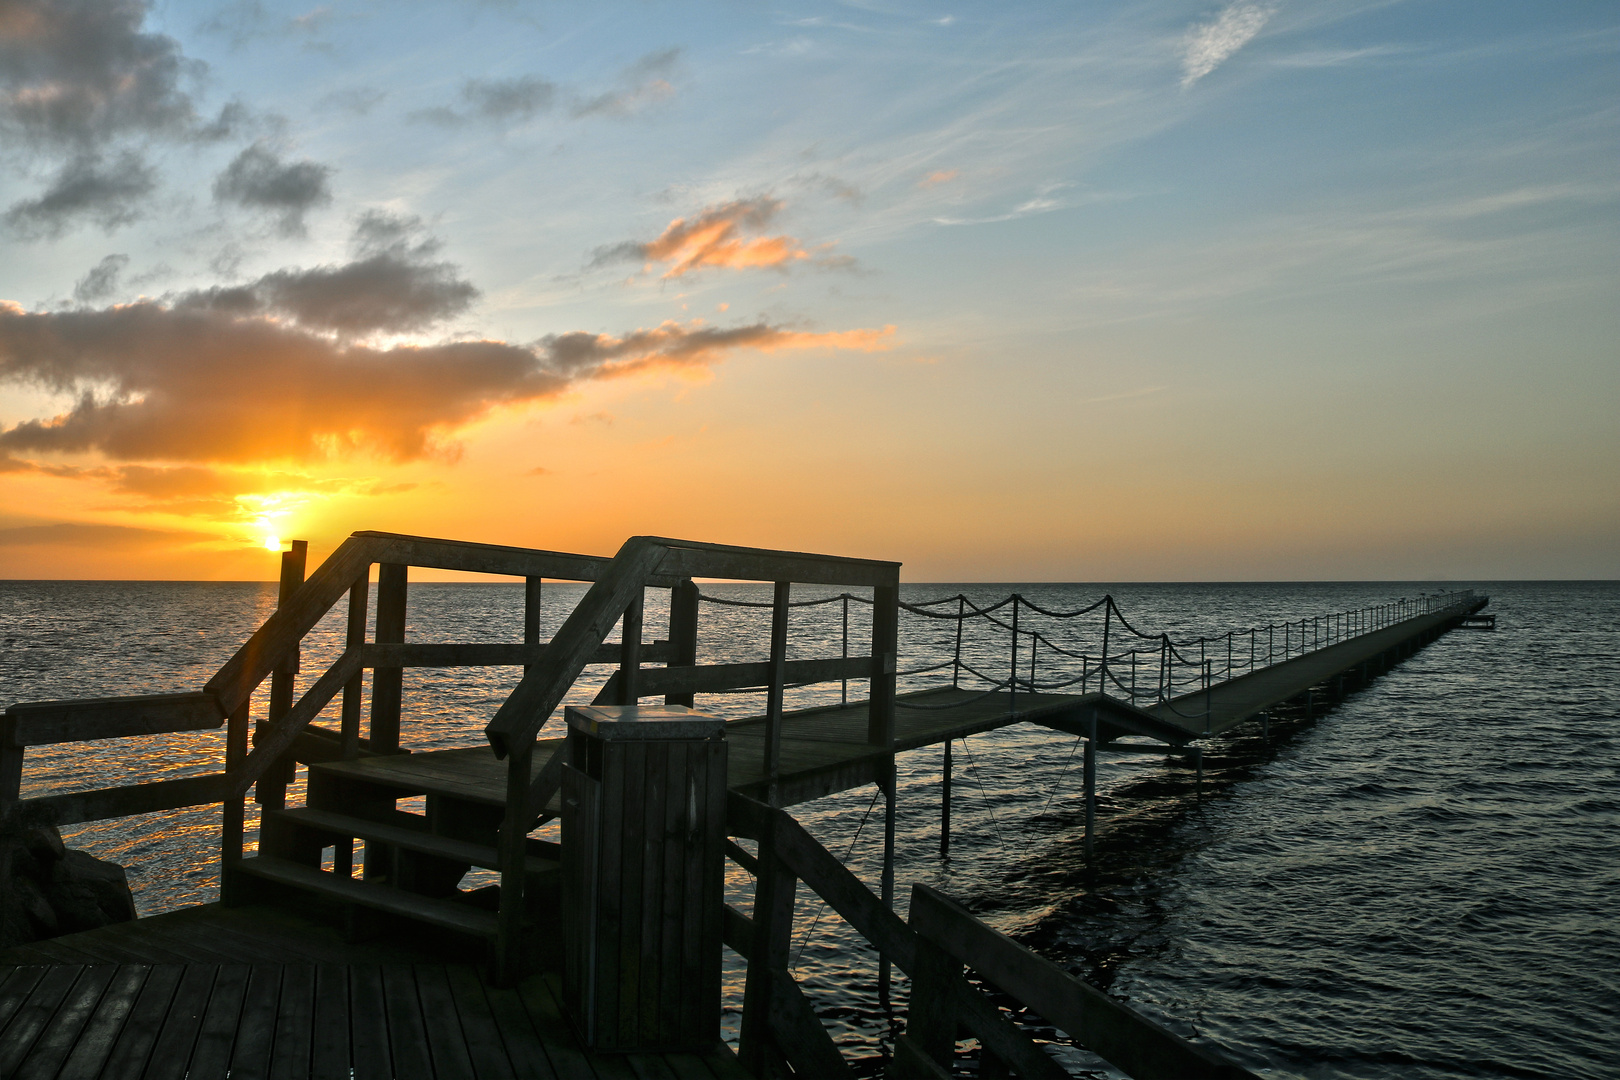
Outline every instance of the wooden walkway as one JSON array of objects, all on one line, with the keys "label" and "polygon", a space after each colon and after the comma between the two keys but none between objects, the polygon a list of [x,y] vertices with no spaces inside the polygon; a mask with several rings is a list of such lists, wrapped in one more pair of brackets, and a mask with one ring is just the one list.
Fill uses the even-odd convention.
[{"label": "wooden walkway", "polygon": [[1438,634],[1459,618],[1454,614],[1432,614],[1413,617],[1394,624],[1218,684],[1206,691],[1187,694],[1150,709],[1152,715],[1197,734],[1220,734],[1280,704],[1347,673],[1359,672],[1363,665],[1375,663],[1391,654],[1401,654]]},{"label": "wooden walkway", "polygon": [[[1270,666],[1148,708],[1137,708],[1103,694],[990,693],[945,687],[896,695],[895,750],[905,752],[1026,721],[1074,734],[1084,734],[1091,719],[1098,721],[1100,751],[1122,736],[1148,737],[1172,749],[1207,735],[1220,734],[1341,675],[1415,645],[1441,631],[1456,615],[1423,615]],[[867,742],[870,706],[865,700],[785,713],[782,720],[778,804],[786,806],[880,781],[888,754]],[[495,806],[505,805],[507,769],[485,746],[320,764],[320,771],[397,788],[403,794],[438,793]],[[766,718],[754,717],[728,722],[729,788],[759,798],[765,787]],[[537,776],[562,745],[563,739],[542,739],[537,741],[531,772]],[[554,814],[561,810],[555,796],[547,809]]]},{"label": "wooden walkway", "polygon": [[302,1078],[492,1078],[562,1080],[735,1080],[749,1075],[722,1043],[703,1053],[596,1054],[583,1048],[561,1013],[554,979],[537,974],[508,990],[489,985],[478,966],[446,962],[445,955],[401,945],[402,935],[373,943],[346,944],[336,930],[275,907],[226,908],[209,904],[0,952],[0,1077],[13,1078]]}]

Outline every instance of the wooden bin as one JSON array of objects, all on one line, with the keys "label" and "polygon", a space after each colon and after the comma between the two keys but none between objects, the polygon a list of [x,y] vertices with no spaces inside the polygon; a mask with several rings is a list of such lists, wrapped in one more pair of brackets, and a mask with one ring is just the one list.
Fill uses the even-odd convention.
[{"label": "wooden bin", "polygon": [[661,1051],[711,1047],[719,1037],[727,751],[723,721],[679,706],[587,706],[566,708],[568,764],[562,770],[562,859],[566,1005],[586,1044],[598,1050]]}]

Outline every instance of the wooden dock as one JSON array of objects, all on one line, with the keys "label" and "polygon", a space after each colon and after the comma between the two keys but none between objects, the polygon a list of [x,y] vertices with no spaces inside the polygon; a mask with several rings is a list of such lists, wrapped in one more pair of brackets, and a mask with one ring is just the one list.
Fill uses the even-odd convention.
[{"label": "wooden dock", "polygon": [[[881,956],[881,996],[893,964],[912,975],[916,1039],[896,1043],[892,1075],[940,1077],[959,1033],[983,1044],[987,1065],[1051,1077],[1056,1066],[960,975],[963,966],[1002,971],[1005,991],[1136,1077],[1250,1075],[1208,1048],[1196,1048],[998,935],[936,894],[915,898],[910,922],[893,915],[896,755],[941,745],[943,847],[949,836],[951,746],[956,739],[1022,722],[1083,738],[1088,859],[1095,827],[1095,755],[1108,751],[1183,755],[1202,768],[1199,741],[1268,714],[1282,702],[1338,696],[1477,612],[1488,601],[1465,593],[1400,602],[1268,628],[1263,656],[1252,630],[1246,659],[1232,637],[1176,642],[1134,630],[1109,598],[1078,613],[1024,611],[1058,619],[1102,612],[1101,650],[1071,652],[1021,622],[1021,597],[973,610],[956,597],[957,651],[949,684],[902,693],[897,686],[901,615],[953,617],[899,600],[898,564],[635,537],[612,559],[375,533],[357,533],[306,580],[302,546],[284,555],[281,607],[201,691],[137,698],[14,704],[0,725],[0,818],[9,828],[91,821],[173,807],[220,803],[223,903],[11,949],[0,957],[0,1076],[353,1075],[721,1078],[849,1075],[847,1068],[787,968],[795,883],[802,881],[866,937]],[[224,729],[226,770],[193,778],[69,794],[19,798],[27,746],[161,732]],[[404,639],[409,566],[514,574],[526,581],[523,643],[408,643]],[[414,667],[523,665],[524,677],[484,730],[490,747],[410,752],[401,710],[403,673]],[[875,896],[782,809],[839,791],[876,784],[885,795],[883,880]],[[770,659],[763,663],[698,664],[700,577],[772,581]],[[871,589],[871,646],[863,655],[787,660],[790,581]],[[960,625],[981,617],[1010,632],[1009,676],[964,686]],[[749,961],[740,1059],[718,1042],[720,940]],[[335,605],[347,598],[349,633],[344,654],[296,693],[300,640]],[[541,738],[540,731],[588,665],[615,667],[594,710],[570,711],[567,739]],[[718,724],[688,712],[698,694],[755,687],[767,694],[764,715]],[[593,583],[549,643],[538,637],[543,578]],[[817,682],[864,680],[865,698],[829,708],[784,708],[784,689]],[[723,905],[718,888],[724,856],[744,867],[757,883],[749,913]],[[671,590],[668,637],[644,641],[644,590]],[[476,895],[456,887],[470,866],[497,870],[501,885]],[[1061,654],[1079,673],[1036,678],[1035,649]],[[257,850],[243,850],[244,798],[260,804]],[[710,1032],[671,1051],[666,1013],[682,1010],[682,1031]],[[538,822],[561,817],[562,845],[528,836]],[[287,806],[294,770],[307,769],[307,805]],[[425,795],[426,813],[403,813],[398,801]],[[268,682],[268,699],[256,713],[254,693]]]},{"label": "wooden dock", "polygon": [[455,961],[452,950],[412,947],[403,933],[373,942],[351,943],[325,923],[278,907],[209,904],[0,952],[0,1075],[9,1078],[302,1078],[497,1078],[501,1080],[636,1080],[645,1076],[686,1080],[735,1080],[751,1076],[722,1042],[703,1053],[595,1054],[583,1045],[562,1014],[555,978],[536,973],[512,988],[492,986],[484,966]]}]

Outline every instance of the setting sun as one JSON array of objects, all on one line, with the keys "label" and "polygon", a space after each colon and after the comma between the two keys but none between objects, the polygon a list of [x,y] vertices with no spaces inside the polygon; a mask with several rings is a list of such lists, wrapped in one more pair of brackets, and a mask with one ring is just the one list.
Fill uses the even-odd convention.
[{"label": "setting sun", "polygon": [[263,545],[266,550],[274,552],[281,550],[282,544],[278,536],[266,536],[263,541]]}]

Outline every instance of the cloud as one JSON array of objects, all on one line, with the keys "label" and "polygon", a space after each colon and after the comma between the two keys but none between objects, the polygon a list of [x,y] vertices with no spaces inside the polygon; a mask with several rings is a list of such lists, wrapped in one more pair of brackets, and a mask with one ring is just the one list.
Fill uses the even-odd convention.
[{"label": "cloud", "polygon": [[555,84],[535,75],[526,75],[512,78],[487,80],[473,79],[464,82],[459,95],[464,112],[444,105],[411,112],[406,119],[449,127],[458,126],[470,120],[480,120],[492,123],[522,123],[551,109],[559,91]]},{"label": "cloud", "polygon": [[525,121],[551,108],[557,92],[555,84],[531,75],[505,80],[468,80],[460,94],[474,115],[490,121]]},{"label": "cloud", "polygon": [[304,215],[312,209],[329,204],[333,198],[328,182],[333,171],[331,167],[307,160],[289,163],[261,141],[242,150],[216,179],[212,191],[216,201],[268,212],[276,217],[278,231],[285,236],[305,235]]},{"label": "cloud", "polygon": [[117,290],[119,277],[130,261],[129,256],[124,254],[112,254],[105,257],[74,286],[74,298],[81,303],[91,303],[106,299]]},{"label": "cloud", "polygon": [[1275,5],[1237,0],[1226,7],[1214,21],[1192,29],[1184,40],[1182,87],[1189,87],[1208,74],[1257,35],[1275,11]]},{"label": "cloud", "polygon": [[98,154],[87,153],[70,159],[59,172],[47,190],[37,198],[21,200],[8,208],[2,219],[6,231],[23,239],[56,238],[76,222],[83,220],[96,223],[109,233],[137,219],[140,214],[139,204],[156,186],[155,174],[138,153],[128,150],[105,169]]},{"label": "cloud", "polygon": [[952,169],[950,170],[939,170],[932,172],[917,183],[917,187],[925,189],[954,181],[960,175],[959,170]]},{"label": "cloud", "polygon": [[356,116],[366,116],[378,105],[388,97],[387,91],[365,86],[356,86],[333,91],[318,99],[313,108],[317,111],[338,111],[350,113]]},{"label": "cloud", "polygon": [[704,208],[694,219],[675,218],[656,239],[648,242],[626,242],[599,249],[593,257],[592,266],[618,261],[644,261],[649,272],[653,263],[669,263],[664,279],[678,278],[700,268],[782,268],[800,262],[842,267],[853,265],[853,260],[825,255],[826,245],[816,254],[804,249],[796,238],[786,235],[749,237],[748,233],[761,233],[782,208],[783,202],[767,195]]},{"label": "cloud", "polygon": [[626,116],[647,105],[673,97],[675,91],[671,81],[681,50],[673,47],[651,53],[624,69],[620,77],[621,88],[575,101],[571,111],[575,119],[596,115]]},{"label": "cloud", "polygon": [[14,305],[0,305],[0,383],[29,385],[75,398],[61,415],[22,421],[0,433],[0,453],[96,453],[116,462],[235,463],[325,459],[359,451],[398,461],[456,453],[453,432],[501,408],[549,401],[581,382],[662,370],[690,371],[711,366],[736,349],[884,349],[892,342],[893,328],[815,334],[762,323],[725,329],[671,322],[618,337],[587,332],[550,336],[530,346],[487,340],[382,348],[342,342],[284,323],[207,309],[144,301],[98,310],[28,312]]},{"label": "cloud", "polygon": [[127,0],[97,3],[42,0],[7,0],[0,8],[0,128],[37,146],[64,147],[80,153],[124,133],[180,137],[189,136],[198,121],[192,99],[181,87],[183,79],[200,74],[201,66],[185,60],[177,42],[167,36],[140,32],[147,10],[145,3]]},{"label": "cloud", "polygon": [[209,310],[235,317],[270,315],[291,319],[305,328],[353,337],[376,333],[398,334],[422,330],[467,310],[480,291],[462,277],[455,264],[430,259],[438,249],[438,241],[421,235],[421,220],[371,210],[358,220],[351,244],[359,257],[343,265],[275,271],[242,286],[220,286],[181,294],[172,305],[178,309]]},{"label": "cloud", "polygon": [[17,547],[34,546],[57,548],[64,546],[122,551],[172,551],[178,542],[201,542],[215,540],[210,534],[181,530],[166,530],[110,525],[78,523],[59,523],[0,529],[0,547]]}]

